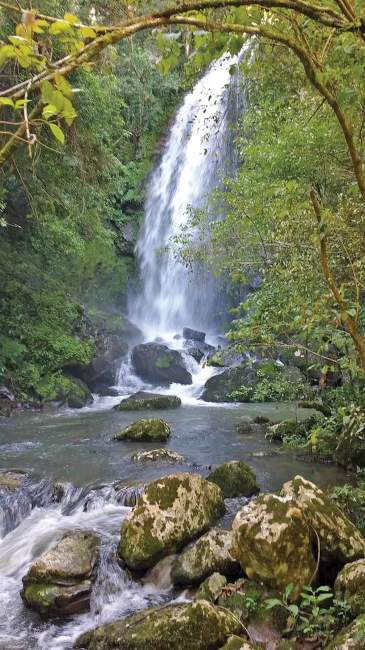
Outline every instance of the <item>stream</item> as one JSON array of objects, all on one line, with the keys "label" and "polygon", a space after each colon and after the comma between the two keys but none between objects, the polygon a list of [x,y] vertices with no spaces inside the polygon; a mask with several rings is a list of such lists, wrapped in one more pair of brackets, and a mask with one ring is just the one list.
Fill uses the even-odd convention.
[{"label": "stream", "polygon": [[[0,490],[0,650],[70,650],[80,633],[98,625],[158,603],[187,598],[186,593],[175,591],[170,584],[168,560],[164,560],[140,581],[132,580],[116,562],[115,551],[119,539],[121,523],[129,511],[138,486],[164,474],[186,471],[207,475],[211,466],[233,459],[246,461],[256,473],[259,486],[265,492],[279,489],[283,482],[299,473],[323,487],[344,482],[344,473],[334,466],[305,462],[291,452],[268,442],[263,433],[239,434],[234,427],[237,423],[263,414],[275,422],[290,417],[305,418],[311,413],[291,404],[212,404],[199,401],[204,384],[218,370],[200,365],[185,354],[185,362],[194,379],[189,387],[172,384],[169,388],[145,385],[133,372],[127,359],[121,364],[117,386],[119,397],[96,397],[93,404],[78,411],[64,408],[39,412],[19,412],[0,421],[0,470],[20,470],[27,473],[23,486],[16,491]],[[137,247],[141,273],[141,287],[130,296],[129,316],[143,332],[147,342],[159,337],[171,347],[182,346],[175,334],[187,326],[208,331],[207,343],[215,342],[222,310],[226,308],[222,289],[212,276],[197,268],[190,274],[177,258],[173,245],[162,259],[156,250],[169,244],[186,222],[189,207],[204,208],[207,194],[220,185],[222,174],[234,173],[233,136],[229,123],[244,99],[232,70],[240,58],[226,56],[213,64],[186,97],[176,116],[165,150],[152,175],[147,195],[145,221]],[[97,577],[93,587],[90,612],[63,620],[41,620],[39,616],[25,607],[21,598],[22,579],[32,563],[67,532],[77,529],[94,531],[101,536],[102,545]],[[113,410],[122,398],[140,389],[176,394],[183,400],[180,408],[155,413],[171,425],[172,433],[166,447],[185,456],[181,464],[157,462],[135,464],[130,457],[137,451],[151,448],[151,444],[112,440],[115,434],[134,420],[151,416],[151,411],[132,413]],[[245,499],[227,500],[227,513],[217,525],[228,526]],[[61,482],[55,494],[54,482]]]}]

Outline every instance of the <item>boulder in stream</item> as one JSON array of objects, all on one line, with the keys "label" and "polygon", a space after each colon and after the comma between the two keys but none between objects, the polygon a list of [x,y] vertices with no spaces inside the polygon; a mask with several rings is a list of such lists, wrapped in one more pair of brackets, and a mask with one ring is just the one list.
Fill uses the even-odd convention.
[{"label": "boulder in stream", "polygon": [[120,404],[114,407],[115,410],[128,411],[142,410],[159,409],[165,409],[178,408],[181,404],[181,400],[179,397],[172,395],[166,395],[141,391],[140,391],[121,401]]},{"label": "boulder in stream", "polygon": [[143,419],[132,423],[120,432],[115,435],[114,439],[120,441],[124,440],[141,441],[148,441],[152,442],[161,441],[166,441],[171,434],[171,430],[168,424],[164,421],[160,419]]},{"label": "boulder in stream", "polygon": [[173,383],[185,384],[186,385],[192,384],[192,377],[186,368],[181,353],[175,350],[170,350],[167,346],[152,342],[138,345],[133,348],[131,360],[136,374],[144,380],[152,383],[166,385]]},{"label": "boulder in stream", "polygon": [[332,499],[327,496],[323,491],[314,484],[300,476],[296,476],[294,479],[284,484],[282,491],[283,496],[292,498],[301,509],[310,529],[315,544],[317,535],[320,545],[320,558],[321,564],[326,564],[340,568],[349,562],[365,557],[365,539],[355,526],[341,511]]},{"label": "boulder in stream", "polygon": [[121,560],[130,568],[137,571],[145,570],[151,567],[164,556],[174,553],[199,535],[207,531],[217,518],[224,513],[225,507],[222,493],[219,487],[196,474],[180,473],[155,480],[147,485],[144,492],[139,498],[136,506],[122,524],[121,537],[118,548],[118,554]]},{"label": "boulder in stream", "polygon": [[216,402],[216,403],[232,401],[231,393],[238,390],[243,386],[248,387],[255,387],[258,382],[257,372],[259,364],[252,362],[246,362],[238,366],[230,367],[221,373],[210,378],[206,383],[201,399],[207,402]]},{"label": "boulder in stream", "polygon": [[221,464],[207,476],[207,480],[217,484],[222,490],[225,498],[249,497],[260,492],[256,482],[256,476],[250,467],[242,461],[233,461],[235,460]]},{"label": "boulder in stream", "polygon": [[234,578],[238,576],[240,572],[240,565],[233,557],[231,553],[233,540],[231,531],[216,529],[212,529],[183,550],[181,554],[176,558],[172,568],[172,580],[175,585],[195,585],[200,583],[211,574],[217,572],[228,578]]},{"label": "boulder in stream", "polygon": [[88,610],[90,605],[90,597],[92,584],[95,574],[99,553],[100,540],[94,533],[78,531],[66,534],[56,545],[42,555],[31,567],[27,574],[23,579],[23,588],[21,595],[27,606],[45,616],[61,616],[77,614]]},{"label": "boulder in stream", "polygon": [[0,472],[0,490],[5,488],[10,491],[15,491],[22,487],[26,481],[30,477],[27,473],[15,470],[14,471],[10,471]]},{"label": "boulder in stream", "polygon": [[131,457],[134,462],[151,462],[162,461],[174,463],[181,463],[185,461],[185,457],[180,454],[171,450],[163,448],[159,448],[148,451],[140,451],[136,453]]},{"label": "boulder in stream", "polygon": [[215,606],[204,600],[199,600],[192,603],[176,604],[150,608],[85,633],[77,640],[75,648],[86,650],[141,650],[145,648],[164,650],[209,650],[222,646],[229,635],[242,632],[242,627],[236,617],[231,613]]},{"label": "boulder in stream", "polygon": [[217,572],[215,572],[207,578],[204,581],[200,586],[198,591],[195,597],[196,600],[206,600],[210,602],[215,603],[218,599],[221,594],[223,589],[227,584],[227,579],[223,576]]},{"label": "boulder in stream", "polygon": [[315,575],[316,565],[312,550],[312,542],[306,518],[297,503],[290,496],[283,497],[270,494],[258,497],[242,508],[237,514],[232,524],[233,536],[232,554],[240,563],[248,578],[260,580],[268,587],[282,592],[288,584],[294,584],[293,598],[298,597],[303,587],[311,583]]},{"label": "boulder in stream", "polygon": [[205,342],[206,334],[205,332],[200,331],[190,328],[187,327],[183,328],[183,338],[186,340],[190,340],[199,342],[203,343]]}]

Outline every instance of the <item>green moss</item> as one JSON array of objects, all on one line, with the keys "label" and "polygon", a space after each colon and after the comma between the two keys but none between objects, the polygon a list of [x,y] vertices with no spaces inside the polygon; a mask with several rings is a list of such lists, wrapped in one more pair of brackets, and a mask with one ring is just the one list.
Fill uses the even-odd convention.
[{"label": "green moss", "polygon": [[208,475],[207,480],[216,484],[222,489],[225,498],[233,498],[241,496],[251,496],[259,491],[256,481],[256,476],[249,466],[241,461],[231,461],[221,465]]},{"label": "green moss", "polygon": [[152,441],[166,441],[171,434],[171,431],[169,425],[161,419],[142,419],[131,424],[115,436],[116,440]]},{"label": "green moss", "polygon": [[181,406],[181,399],[176,396],[162,395],[156,395],[156,396],[137,399],[131,398],[122,401],[119,405],[115,406],[115,410],[128,411],[158,409],[164,409],[177,408]]},{"label": "green moss", "polygon": [[160,369],[165,369],[169,368],[172,364],[171,359],[168,354],[161,354],[157,359],[155,363],[155,366]]}]

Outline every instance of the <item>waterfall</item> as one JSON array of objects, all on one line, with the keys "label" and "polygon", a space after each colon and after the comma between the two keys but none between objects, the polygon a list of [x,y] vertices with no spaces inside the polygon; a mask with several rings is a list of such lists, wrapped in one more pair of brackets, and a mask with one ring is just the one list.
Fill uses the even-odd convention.
[{"label": "waterfall", "polygon": [[137,244],[142,286],[139,295],[133,297],[129,311],[130,318],[141,328],[147,340],[153,340],[157,335],[168,341],[185,326],[211,331],[217,315],[217,284],[209,273],[196,265],[191,273],[179,260],[176,238],[189,220],[190,209],[205,209],[211,193],[232,170],[234,165],[234,134],[230,125],[237,119],[239,98],[237,67],[240,56],[225,55],[211,65],[205,74],[185,98],[177,114],[169,134],[168,141],[159,163],[153,173],[147,191],[144,226]]}]

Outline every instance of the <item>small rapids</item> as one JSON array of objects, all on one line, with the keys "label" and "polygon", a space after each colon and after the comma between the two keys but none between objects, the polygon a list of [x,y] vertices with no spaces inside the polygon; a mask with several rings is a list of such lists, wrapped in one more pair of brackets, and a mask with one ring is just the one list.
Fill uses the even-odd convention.
[{"label": "small rapids", "polygon": [[[132,580],[116,561],[116,547],[119,540],[121,523],[130,509],[123,503],[133,500],[133,489],[109,486],[99,489],[74,488],[68,485],[59,503],[55,503],[55,494],[50,483],[29,481],[26,486],[15,492],[4,490],[4,495],[0,497],[0,504],[7,503],[8,523],[7,535],[3,530],[0,542],[0,647],[9,650],[70,650],[79,635],[90,628],[175,597],[164,566],[160,571],[156,566],[150,577],[145,576],[143,583]],[[50,549],[65,533],[76,530],[93,531],[99,535],[102,543],[97,575],[92,591],[90,612],[63,621],[41,622],[38,616],[25,607],[20,596],[22,579],[34,561],[43,553]],[[27,509],[22,505],[27,502]]]}]

